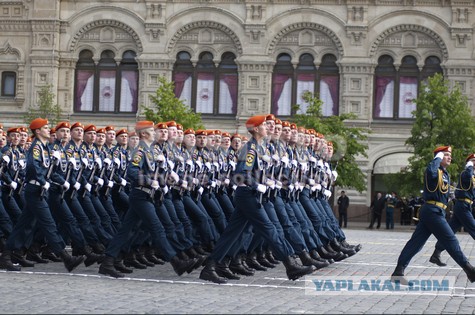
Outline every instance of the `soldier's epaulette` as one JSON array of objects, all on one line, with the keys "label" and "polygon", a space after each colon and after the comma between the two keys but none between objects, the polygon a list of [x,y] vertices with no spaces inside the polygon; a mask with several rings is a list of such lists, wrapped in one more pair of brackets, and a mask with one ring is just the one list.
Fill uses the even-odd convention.
[{"label": "soldier's epaulette", "polygon": [[255,150],[257,147],[255,143],[251,143],[250,148]]}]

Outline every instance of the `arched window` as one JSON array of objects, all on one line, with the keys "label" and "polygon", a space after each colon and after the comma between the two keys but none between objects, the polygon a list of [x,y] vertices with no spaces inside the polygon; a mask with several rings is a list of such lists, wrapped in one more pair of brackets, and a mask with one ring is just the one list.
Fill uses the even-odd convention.
[{"label": "arched window", "polygon": [[15,72],[7,71],[3,71],[5,72],[1,72],[1,96],[6,97],[14,97],[16,94],[16,74]]},{"label": "arched window", "polygon": [[175,84],[175,95],[182,100],[189,106],[199,113],[216,115],[217,114],[230,114],[235,115],[237,111],[238,78],[237,65],[235,62],[236,56],[230,52],[226,52],[222,54],[218,66],[216,66],[213,54],[209,52],[201,52],[195,68],[191,61],[190,53],[182,51],[177,54],[176,60],[173,73],[173,80]]},{"label": "arched window", "polygon": [[138,97],[138,66],[136,60],[136,54],[133,50],[124,52],[120,59],[120,64],[117,63],[115,54],[110,50],[106,50],[101,53],[99,62],[96,64],[93,59],[93,53],[88,50],[82,50],[79,55],[79,59],[76,66],[75,97],[75,105],[74,107],[76,112],[103,112],[126,113],[134,113],[137,111]]},{"label": "arched window", "polygon": [[412,112],[416,109],[416,105],[413,101],[417,96],[420,83],[436,73],[442,73],[439,57],[431,56],[426,59],[424,68],[420,71],[415,57],[410,55],[404,56],[401,61],[401,64],[398,70],[394,67],[394,59],[388,55],[384,55],[379,58],[377,67],[375,71],[375,85],[374,118],[408,119],[412,118]]},{"label": "arched window", "polygon": [[[314,58],[311,54],[305,53],[299,57],[299,62],[295,70],[292,64],[290,55],[284,53],[277,56],[277,61],[274,67],[273,79],[272,102],[272,113],[281,116],[290,116],[297,113],[300,114],[307,112],[308,104],[302,98],[305,93],[309,92],[313,94],[317,91],[320,98],[323,102],[322,113],[325,116],[338,115],[339,101],[339,72],[335,56],[331,54],[327,54],[322,57],[321,64],[318,70],[315,65]],[[292,104],[299,104],[299,110],[296,112]]]}]

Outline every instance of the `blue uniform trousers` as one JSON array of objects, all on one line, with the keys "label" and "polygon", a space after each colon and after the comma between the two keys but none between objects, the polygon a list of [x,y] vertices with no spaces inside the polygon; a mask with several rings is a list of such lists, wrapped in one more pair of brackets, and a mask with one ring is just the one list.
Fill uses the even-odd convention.
[{"label": "blue uniform trousers", "polygon": [[238,187],[235,192],[234,198],[235,210],[224,232],[218,240],[212,253],[211,258],[219,262],[227,255],[229,250],[233,247],[234,243],[239,240],[243,232],[250,225],[254,226],[253,232],[257,234],[266,241],[278,260],[283,260],[292,254],[285,245],[285,239],[279,235],[274,224],[269,219],[263,207],[259,205],[257,199],[255,191],[248,187]]},{"label": "blue uniform trousers", "polygon": [[454,233],[445,218],[445,210],[442,209],[434,205],[424,204],[420,209],[420,219],[412,236],[403,249],[398,259],[398,264],[406,268],[411,260],[422,248],[431,234],[433,234],[450,255],[460,266],[464,266],[468,261],[461,249],[458,241]]},{"label": "blue uniform trousers", "polygon": [[31,242],[31,234],[35,223],[44,237],[45,237],[48,245],[55,254],[58,254],[64,250],[65,244],[58,231],[57,227],[45,198],[41,195],[42,187],[28,183],[25,187],[25,191],[26,203],[25,208],[19,218],[18,223],[14,226],[13,230],[6,243],[6,248],[10,250],[17,250],[28,246],[29,238]]},{"label": "blue uniform trousers", "polygon": [[204,190],[206,191],[202,194],[201,201],[204,207],[209,215],[212,219],[217,230],[220,234],[223,232],[227,224],[225,215],[219,204],[214,196],[214,193]]},{"label": "blue uniform trousers", "polygon": [[[93,227],[88,217],[85,213],[83,209],[76,196],[72,197],[72,190],[70,190],[65,193],[65,200],[69,207],[72,213],[76,219],[81,230],[88,244],[95,244],[101,242]],[[108,242],[111,237],[106,241]]]},{"label": "blue uniform trousers", "polygon": [[[11,219],[4,207],[2,202],[0,202],[0,237],[8,237],[12,231],[13,227],[13,224]],[[0,194],[2,193],[0,190]]]},{"label": "blue uniform trousers", "polygon": [[2,193],[1,198],[6,211],[9,215],[12,222],[15,224],[18,222],[20,215],[21,217],[22,210],[17,203],[17,202],[13,195],[9,197],[10,189],[8,189],[2,188]]},{"label": "blue uniform trousers", "polygon": [[165,259],[165,260],[169,261],[172,257],[176,256],[176,252],[167,240],[163,226],[157,216],[155,207],[148,193],[133,188],[130,193],[130,208],[126,213],[121,227],[108,246],[106,250],[106,255],[113,257],[118,257],[121,251],[128,243],[130,238],[133,237],[132,232],[136,231],[137,227],[141,225],[141,228],[150,233],[151,242],[154,247],[158,249]]},{"label": "blue uniform trousers", "polygon": [[85,213],[89,219],[92,226],[99,237],[104,245],[105,244],[112,239],[112,235],[106,231],[106,230],[103,226],[100,218],[96,212],[95,208],[92,201],[90,197],[90,193],[88,192],[83,196],[84,189],[80,189],[77,194],[77,199]]},{"label": "blue uniform trousers", "polygon": [[114,233],[119,229],[121,225],[121,221],[118,214],[115,209],[113,203],[112,198],[110,197],[106,197],[102,191],[98,197],[105,210],[106,210],[109,217],[111,221],[112,227],[114,231]]},{"label": "blue uniform trousers", "polygon": [[309,196],[309,190],[305,188],[301,193],[299,200],[303,207],[308,217],[312,223],[314,229],[317,233],[322,242],[326,244],[331,240],[331,235],[326,234],[332,232],[325,223],[322,209],[319,208],[317,204],[313,203],[311,198]]},{"label": "blue uniform trousers", "polygon": [[175,230],[178,236],[178,238],[184,247],[184,248],[188,248],[194,245],[186,236],[185,228],[182,222],[179,218],[178,213],[181,209],[180,208],[176,209],[173,201],[171,192],[168,192],[163,199],[163,204],[168,213],[169,217],[175,226]]},{"label": "blue uniform trousers", "polygon": [[294,201],[290,201],[285,203],[285,205],[288,210],[293,212],[299,224],[300,228],[308,249],[314,249],[319,246],[323,245],[319,239],[317,234],[313,228],[311,221],[308,218],[303,207],[301,207]]},{"label": "blue uniform trousers", "polygon": [[215,239],[212,232],[208,219],[210,219],[206,212],[201,210],[197,203],[195,203],[191,197],[188,191],[183,194],[183,202],[185,209],[185,211],[192,222],[192,226],[196,229],[199,239],[202,244],[208,244]]},{"label": "blue uniform trousers", "polygon": [[[475,240],[475,220],[472,213],[471,204],[464,201],[459,200],[455,200],[454,208],[453,211],[453,215],[449,221],[449,225],[454,233],[457,233],[462,226],[465,232],[469,233]],[[438,241],[435,248],[441,251],[445,250],[445,247],[443,247],[442,243]]]}]

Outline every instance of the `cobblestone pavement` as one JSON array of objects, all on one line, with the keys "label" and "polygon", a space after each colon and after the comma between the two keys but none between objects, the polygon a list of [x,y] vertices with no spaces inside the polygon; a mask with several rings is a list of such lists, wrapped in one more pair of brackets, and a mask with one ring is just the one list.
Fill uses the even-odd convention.
[{"label": "cobblestone pavement", "polygon": [[[1,294],[0,313],[228,313],[356,313],[382,314],[387,313],[474,313],[475,284],[470,284],[465,274],[444,251],[443,260],[449,264],[445,267],[438,267],[428,262],[435,244],[435,238],[431,237],[421,252],[415,257],[406,271],[408,276],[427,276],[456,277],[450,286],[456,288],[449,296],[426,293],[408,295],[400,292],[375,292],[365,293],[355,292],[338,295],[331,295],[327,293],[309,294],[313,290],[305,289],[305,284],[312,283],[310,278],[294,281],[286,280],[283,264],[273,269],[221,285],[216,285],[199,279],[199,270],[180,277],[176,276],[169,264],[136,271],[129,278],[115,279],[99,275],[97,265],[87,268],[82,266],[68,274],[61,263],[38,264],[33,268],[25,268],[20,272],[0,272]],[[349,229],[345,230],[349,243],[362,243],[363,249],[354,256],[315,272],[312,277],[348,277],[361,276],[370,278],[391,275],[398,256],[411,234],[411,229],[390,231],[382,230]],[[473,241],[467,234],[462,233],[458,235],[464,253],[475,262]]]}]

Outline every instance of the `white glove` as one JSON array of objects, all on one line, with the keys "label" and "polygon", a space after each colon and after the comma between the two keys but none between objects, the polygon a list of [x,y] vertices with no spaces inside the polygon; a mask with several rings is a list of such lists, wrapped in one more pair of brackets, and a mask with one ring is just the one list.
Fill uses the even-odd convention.
[{"label": "white glove", "polygon": [[44,186],[43,184],[43,188],[45,191],[49,191],[48,190],[50,187],[50,183],[49,182],[45,182]]},{"label": "white glove", "polygon": [[198,160],[194,163],[199,167],[199,171],[201,171],[203,166],[203,163],[200,161]]},{"label": "white glove", "polygon": [[52,153],[52,157],[57,160],[60,160],[61,159],[61,155],[59,151],[53,151]]},{"label": "white glove", "polygon": [[88,164],[88,159],[84,157],[85,158],[81,158],[81,160],[84,165],[84,167],[87,167],[89,163]]},{"label": "white glove", "polygon": [[473,168],[473,164],[474,165],[472,161],[468,161],[466,164],[465,168],[466,166],[466,168],[472,166]]},{"label": "white glove", "polygon": [[236,190],[238,186],[237,185],[233,185],[232,188],[234,190]]},{"label": "white glove", "polygon": [[108,181],[107,187],[111,188],[112,189],[114,185],[114,182],[110,180],[111,181]]},{"label": "white glove", "polygon": [[214,188],[216,187],[216,182],[214,181],[211,182],[211,187]]},{"label": "white glove", "polygon": [[296,160],[292,160],[291,163],[294,167],[298,167],[298,162]]},{"label": "white glove", "polygon": [[233,161],[229,161],[229,164],[233,172],[234,171],[236,170],[236,163]]},{"label": "white glove", "polygon": [[72,157],[70,158],[69,158],[68,162],[71,164],[74,169],[76,169],[77,165],[76,163],[76,159]]},{"label": "white glove", "polygon": [[121,164],[119,159],[118,158],[114,158],[113,161],[116,165],[116,167],[120,167],[120,163]]},{"label": "white glove", "polygon": [[65,191],[69,190],[70,186],[70,183],[67,181],[66,180],[62,186],[63,187]]},{"label": "white glove", "polygon": [[98,178],[97,183],[101,188],[104,184],[104,180],[102,178]]},{"label": "white glove", "polygon": [[298,181],[295,185],[295,190],[297,191],[301,189],[300,183]]},{"label": "white glove", "polygon": [[290,191],[293,191],[295,187],[293,184],[290,184],[288,187]]},{"label": "white glove", "polygon": [[270,179],[267,179],[265,184],[272,189],[275,188],[275,181]]},{"label": "white glove", "polygon": [[168,158],[167,162],[170,169],[174,169],[175,163],[169,159]]},{"label": "white glove", "polygon": [[266,186],[262,184],[258,184],[257,189],[257,191],[261,193],[265,193],[267,188]]},{"label": "white glove", "polygon": [[317,161],[315,157],[311,156],[310,155],[309,160],[311,163],[316,163]]},{"label": "white glove", "polygon": [[121,181],[120,185],[124,187],[127,185],[127,181],[126,180],[122,178]]},{"label": "white glove", "polygon": [[26,163],[25,160],[19,160],[18,162],[22,170],[23,169],[26,167]]},{"label": "white glove", "polygon": [[91,188],[91,184],[87,183],[84,187],[86,190],[90,192],[92,187]]},{"label": "white glove", "polygon": [[169,190],[168,186],[164,186],[162,189],[164,195],[167,194],[167,193]]},{"label": "white glove", "polygon": [[163,154],[159,154],[157,158],[157,161],[162,162],[166,161],[165,160],[165,156]]},{"label": "white glove", "polygon": [[176,158],[179,162],[183,163],[184,161],[183,157],[181,156],[177,156]]},{"label": "white glove", "polygon": [[223,182],[225,186],[228,186],[230,183],[230,181],[227,177]]},{"label": "white glove", "polygon": [[210,169],[211,171],[211,163],[210,162],[206,162],[205,165],[209,171]]},{"label": "white glove", "polygon": [[220,168],[220,167],[219,163],[215,162],[213,164],[217,170],[218,169]]},{"label": "white glove", "polygon": [[276,161],[277,162],[281,161],[280,160],[280,158],[277,154],[273,154],[275,155],[272,155],[272,159]]},{"label": "white glove", "polygon": [[182,188],[186,189],[188,186],[188,182],[184,180],[183,179],[181,186]]},{"label": "white glove", "polygon": [[105,158],[103,161],[106,166],[107,164],[107,167],[111,167],[110,166],[112,162],[109,158]]},{"label": "white glove", "polygon": [[102,167],[102,160],[100,158],[96,158],[95,161],[95,162],[98,166],[100,170]]},{"label": "white glove", "polygon": [[317,190],[318,186],[319,185],[315,185],[311,187],[311,191],[313,192]]},{"label": "white glove", "polygon": [[288,167],[289,165],[289,161],[288,157],[285,156],[281,158],[281,162],[283,163],[285,167]]},{"label": "white glove", "polygon": [[268,155],[262,155],[261,157],[263,161],[266,161],[264,162],[268,163],[272,160],[271,159]]},{"label": "white glove", "polygon": [[200,195],[204,192],[204,188],[202,187],[201,186],[198,190],[198,192]]},{"label": "white glove", "polygon": [[321,168],[323,168],[324,167],[323,160],[320,159],[317,163],[317,166]]},{"label": "white glove", "polygon": [[176,182],[180,181],[179,180],[179,177],[177,173],[173,171],[170,173],[171,178]]},{"label": "white glove", "polygon": [[221,186],[222,182],[220,180],[216,180],[216,184],[219,188]]},{"label": "white glove", "polygon": [[199,184],[199,180],[197,178],[193,178],[192,182],[194,185],[198,185]]},{"label": "white glove", "polygon": [[325,196],[329,198],[330,198],[332,194],[330,190],[325,190],[324,193]]},{"label": "white glove", "polygon": [[6,164],[10,163],[10,157],[6,155],[3,155],[2,160],[3,158],[3,160]]},{"label": "white glove", "polygon": [[12,190],[16,190],[18,186],[18,183],[14,181],[12,181],[9,186],[10,186]]},{"label": "white glove", "polygon": [[304,173],[305,172],[308,170],[308,166],[306,162],[300,162],[301,169]]},{"label": "white glove", "polygon": [[331,169],[327,168],[329,169],[326,169],[326,174],[329,176],[333,175],[332,174],[332,173]]},{"label": "white glove", "polygon": [[190,166],[192,168],[194,165],[192,160],[188,159],[186,162],[186,165]]},{"label": "white glove", "polygon": [[309,184],[310,186],[314,186],[315,184],[315,180],[313,179],[309,179]]},{"label": "white glove", "polygon": [[338,173],[336,171],[332,171],[332,175],[335,182],[337,178],[338,177]]},{"label": "white glove", "polygon": [[438,152],[435,157],[436,158],[443,159],[444,155],[444,153],[442,152]]},{"label": "white glove", "polygon": [[282,188],[282,182],[278,181],[276,181],[275,184],[275,188],[280,189]]},{"label": "white glove", "polygon": [[153,180],[150,186],[153,188],[151,189],[157,190],[159,187],[159,182],[157,180]]},{"label": "white glove", "polygon": [[80,189],[81,185],[79,182],[76,182],[73,186],[76,191],[78,191]]},{"label": "white glove", "polygon": [[316,186],[316,190],[321,191],[322,187],[321,184],[316,184],[315,188]]}]

